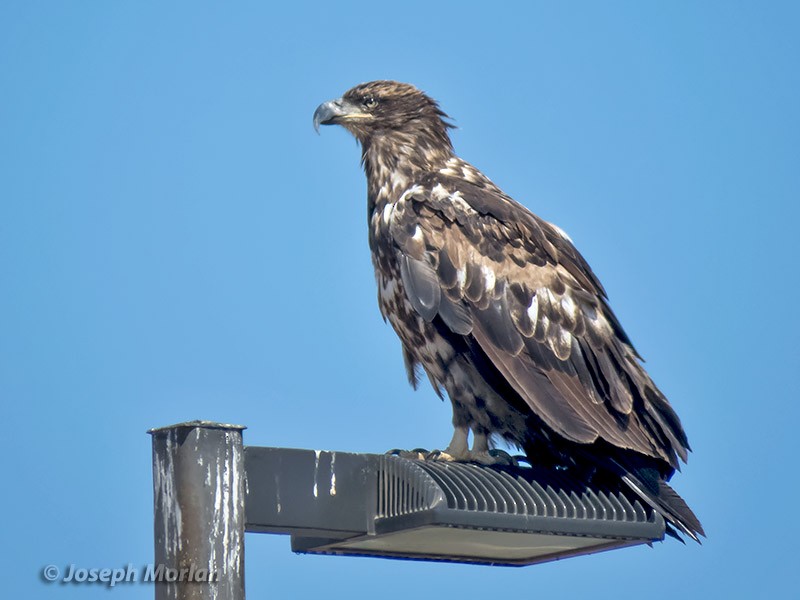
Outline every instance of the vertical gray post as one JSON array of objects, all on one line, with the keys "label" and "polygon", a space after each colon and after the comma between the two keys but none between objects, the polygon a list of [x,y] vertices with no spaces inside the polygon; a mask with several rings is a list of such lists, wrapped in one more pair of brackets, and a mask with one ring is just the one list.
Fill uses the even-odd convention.
[{"label": "vertical gray post", "polygon": [[245,427],[202,421],[193,421],[151,430],[153,452],[155,560],[151,575],[154,582],[156,600],[244,600],[244,529],[245,523],[244,500],[244,467],[242,431]]}]

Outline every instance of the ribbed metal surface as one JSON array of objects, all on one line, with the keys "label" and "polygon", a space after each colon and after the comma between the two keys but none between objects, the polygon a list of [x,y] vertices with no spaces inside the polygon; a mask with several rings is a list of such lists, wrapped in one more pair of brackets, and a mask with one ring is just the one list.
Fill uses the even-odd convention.
[{"label": "ribbed metal surface", "polygon": [[622,493],[594,485],[587,485],[574,480],[564,472],[529,468],[483,467],[471,464],[430,461],[412,461],[389,456],[381,459],[378,480],[378,518],[394,517],[426,510],[440,504],[452,509],[499,514],[624,522],[652,522],[654,515],[636,500],[632,502]]},{"label": "ribbed metal surface", "polygon": [[414,461],[399,459],[389,456],[380,456],[378,476],[377,517],[382,518],[395,517],[427,510],[445,502],[445,496],[437,481]]}]

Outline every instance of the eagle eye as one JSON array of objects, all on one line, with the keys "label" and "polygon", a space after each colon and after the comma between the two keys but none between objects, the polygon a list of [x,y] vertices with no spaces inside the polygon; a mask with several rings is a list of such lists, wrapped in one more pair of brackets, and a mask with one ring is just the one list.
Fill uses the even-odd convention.
[{"label": "eagle eye", "polygon": [[364,107],[368,109],[372,109],[376,107],[378,103],[377,99],[373,96],[369,95],[371,96],[368,96],[364,97],[363,102]]}]

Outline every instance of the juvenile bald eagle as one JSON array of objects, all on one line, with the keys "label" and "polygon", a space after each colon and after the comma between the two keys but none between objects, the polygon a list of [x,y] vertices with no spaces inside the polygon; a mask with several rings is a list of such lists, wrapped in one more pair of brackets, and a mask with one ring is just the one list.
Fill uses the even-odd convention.
[{"label": "juvenile bald eagle", "polygon": [[[704,534],[701,524],[682,499],[666,483],[691,449],[677,415],[641,365],[640,357],[609,306],[602,285],[568,237],[558,228],[533,214],[505,194],[477,169],[455,155],[449,136],[447,117],[433,100],[411,85],[390,81],[376,81],[355,86],[338,99],[320,104],[314,115],[314,126],[340,124],[359,140],[368,184],[369,245],[376,274],[380,312],[399,335],[409,379],[416,388],[420,366],[440,396],[444,390],[452,403],[454,434],[443,455],[451,459],[489,463],[492,438],[500,438],[523,450],[532,464],[545,464],[617,479],[666,518],[667,523],[696,540]],[[472,431],[472,450],[467,442]]]}]

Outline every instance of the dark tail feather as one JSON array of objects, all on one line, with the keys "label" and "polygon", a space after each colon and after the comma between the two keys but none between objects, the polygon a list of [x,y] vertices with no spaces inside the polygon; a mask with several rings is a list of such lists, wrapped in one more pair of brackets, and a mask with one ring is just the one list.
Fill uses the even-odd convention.
[{"label": "dark tail feather", "polygon": [[705,537],[705,533],[699,520],[683,499],[663,480],[652,481],[647,478],[641,478],[632,473],[626,473],[621,479],[639,496],[653,508],[662,515],[667,522],[667,532],[674,537],[678,537],[673,527],[700,544],[700,536]]}]

